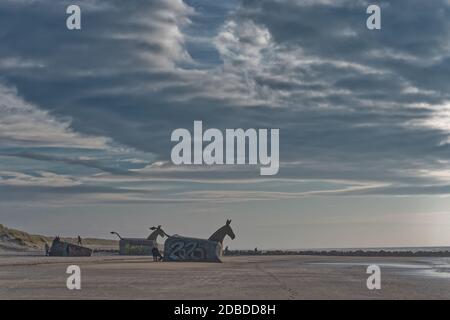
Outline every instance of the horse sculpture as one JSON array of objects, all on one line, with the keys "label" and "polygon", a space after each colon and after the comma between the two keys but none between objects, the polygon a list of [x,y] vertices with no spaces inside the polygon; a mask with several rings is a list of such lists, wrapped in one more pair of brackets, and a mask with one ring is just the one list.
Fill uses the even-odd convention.
[{"label": "horse sculpture", "polygon": [[208,239],[202,239],[179,236],[179,235],[170,236],[166,241],[164,247],[164,261],[186,261],[209,262],[221,262],[220,258],[222,254],[222,246],[224,238],[228,235],[232,240],[236,237],[230,225],[232,220],[227,220],[225,225],[212,234]]},{"label": "horse sculpture", "polygon": [[154,231],[146,238],[125,238],[121,237],[119,233],[113,231],[110,233],[118,236],[120,240],[119,243],[119,251],[120,255],[152,255],[151,251],[153,247],[158,247],[157,240],[158,236],[162,237],[170,237],[162,229],[160,224],[158,227],[152,227],[149,229]]},{"label": "horse sculpture", "polygon": [[158,227],[151,226],[149,229],[154,231],[147,237],[147,240],[152,240],[156,241],[158,236],[162,237],[162,238],[166,237],[170,237],[169,235],[164,232],[165,231],[161,229],[161,225],[158,225]]}]

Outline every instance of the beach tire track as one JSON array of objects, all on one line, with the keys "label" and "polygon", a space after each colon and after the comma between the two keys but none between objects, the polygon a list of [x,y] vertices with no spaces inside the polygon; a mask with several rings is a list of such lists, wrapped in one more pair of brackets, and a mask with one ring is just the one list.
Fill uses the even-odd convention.
[{"label": "beach tire track", "polygon": [[290,287],[284,282],[278,278],[275,274],[265,269],[258,263],[256,263],[256,268],[267,275],[273,280],[284,290],[288,293],[288,300],[294,300],[298,299],[298,292],[294,289]]}]

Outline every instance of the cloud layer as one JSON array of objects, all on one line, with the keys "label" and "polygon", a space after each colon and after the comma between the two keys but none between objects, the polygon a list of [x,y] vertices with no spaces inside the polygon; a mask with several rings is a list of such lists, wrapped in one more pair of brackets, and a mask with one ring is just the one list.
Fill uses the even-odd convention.
[{"label": "cloud layer", "polygon": [[[152,178],[190,181],[205,180],[205,185],[186,186],[182,191],[186,199],[210,200],[222,191],[223,199],[235,200],[236,196],[221,185],[210,191],[206,181],[244,181],[255,178],[256,168],[172,168],[168,163],[171,148],[170,133],[178,127],[191,128],[194,120],[202,120],[205,126],[220,128],[280,128],[281,167],[278,179],[318,181],[341,181],[345,186],[337,194],[448,194],[448,175],[444,175],[449,159],[450,78],[449,1],[382,1],[382,31],[369,31],[365,26],[367,1],[299,1],[287,0],[233,1],[227,4],[212,4],[207,1],[157,0],[107,1],[79,0],[83,16],[81,31],[70,32],[61,24],[68,1],[34,1],[3,1],[0,5],[0,48],[0,141],[3,148],[0,165],[4,177],[15,177],[17,186],[35,182],[22,169],[11,164],[11,157],[37,162],[34,175],[48,182],[54,180],[37,172],[59,174],[64,185],[68,173],[83,186],[105,187],[105,175],[115,182],[111,190],[123,189],[127,193],[126,181],[132,176],[145,181]],[[286,195],[286,185],[275,181],[269,188],[275,198],[305,196],[300,186],[289,185],[291,195]],[[255,186],[238,197],[248,199],[267,198],[267,194]],[[73,153],[52,149],[43,151],[43,147],[74,149]],[[154,193],[154,188],[148,186],[139,191]],[[326,192],[326,186],[306,191]],[[90,155],[80,149],[93,149],[96,154]],[[54,172],[39,166],[45,162]],[[158,199],[168,192],[164,187]],[[164,170],[154,163],[164,163]],[[364,184],[363,190],[352,186]]]}]

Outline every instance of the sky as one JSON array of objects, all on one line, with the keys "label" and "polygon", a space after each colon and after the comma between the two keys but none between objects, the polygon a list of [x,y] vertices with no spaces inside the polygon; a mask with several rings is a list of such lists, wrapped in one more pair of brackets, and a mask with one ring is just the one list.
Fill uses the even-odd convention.
[{"label": "sky", "polygon": [[[450,245],[450,18],[450,0],[402,0],[390,1],[332,0],[239,0],[219,1],[197,0],[1,0],[0,5],[0,223],[34,233],[56,235],[110,238],[112,229],[126,236],[147,236],[149,226],[161,224],[167,233],[207,238],[230,218],[237,238],[224,243],[232,248],[312,248]],[[201,166],[174,166],[171,161],[171,132],[178,128],[192,129],[194,120],[202,120],[204,128],[280,128],[280,170],[275,176],[260,176],[258,165]],[[66,8],[73,3],[81,6],[82,30],[66,29]],[[381,30],[366,29],[366,9],[371,3],[381,6]]]}]

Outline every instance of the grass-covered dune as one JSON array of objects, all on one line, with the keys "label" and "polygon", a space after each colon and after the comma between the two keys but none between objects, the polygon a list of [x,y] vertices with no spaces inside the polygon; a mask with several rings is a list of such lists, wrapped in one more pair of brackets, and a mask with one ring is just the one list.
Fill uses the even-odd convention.
[{"label": "grass-covered dune", "polygon": [[[19,230],[8,228],[1,224],[0,225],[0,250],[22,251],[31,250],[42,250],[47,242],[50,246],[54,237],[30,234]],[[83,239],[83,245],[93,248],[111,248],[118,247],[118,241],[116,240],[89,238]],[[61,240],[77,244],[77,238],[61,237]]]}]

